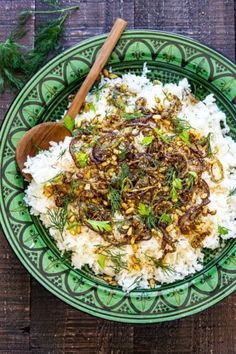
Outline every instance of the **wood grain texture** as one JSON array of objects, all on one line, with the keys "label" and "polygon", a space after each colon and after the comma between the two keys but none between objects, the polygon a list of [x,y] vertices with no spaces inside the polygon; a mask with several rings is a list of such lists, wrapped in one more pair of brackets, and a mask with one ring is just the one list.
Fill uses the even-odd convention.
[{"label": "wood grain texture", "polygon": [[[0,314],[0,353],[27,353],[53,353],[57,354],[64,353],[100,354],[107,353],[120,354],[153,353],[182,354],[186,353],[203,354],[232,354],[236,352],[236,296],[232,295],[217,305],[199,314],[172,322],[154,325],[126,325],[98,319],[73,309],[52,295],[30,277],[18,261],[1,233],[0,242],[0,297],[1,301]],[[235,31],[234,0],[197,1],[191,0],[79,0],[59,0],[59,4],[67,6],[80,4],[80,10],[71,15],[65,30],[63,45],[63,50],[91,36],[109,31],[114,20],[118,17],[122,17],[129,22],[129,28],[148,28],[165,30],[188,35],[216,48],[235,61]],[[18,10],[25,8],[35,8],[40,9],[47,8],[47,4],[40,1],[25,0],[21,1],[14,0],[10,1],[0,0],[0,40],[4,39],[13,26]],[[31,45],[34,32],[45,19],[45,15],[39,15],[29,23],[29,33],[25,42]],[[8,93],[0,97],[0,120],[10,103],[14,94]],[[46,18],[51,19],[53,15]]]},{"label": "wood grain texture", "polygon": [[[13,253],[0,228],[0,317],[0,351],[4,353],[21,352],[28,353],[30,344],[29,341],[30,315],[30,277]],[[0,41],[5,41],[7,36],[13,28],[16,22],[16,17],[19,12],[26,8],[34,8],[34,1],[27,0],[21,1],[14,0],[12,1],[0,1]],[[16,92],[6,92],[0,96],[0,123]],[[31,46],[33,42],[34,28],[34,20],[32,18],[27,25],[28,34],[21,43],[27,45]]]}]

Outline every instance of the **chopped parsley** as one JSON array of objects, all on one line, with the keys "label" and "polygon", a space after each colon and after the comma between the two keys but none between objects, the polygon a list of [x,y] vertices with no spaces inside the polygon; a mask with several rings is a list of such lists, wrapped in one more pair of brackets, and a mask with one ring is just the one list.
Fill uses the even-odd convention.
[{"label": "chopped parsley", "polygon": [[157,128],[153,128],[153,129],[158,136],[160,137],[163,142],[168,143],[170,142],[171,138],[171,137],[164,134],[161,130]]},{"label": "chopped parsley", "polygon": [[170,214],[166,213],[163,213],[160,217],[158,222],[160,223],[163,222],[167,223],[168,225],[172,223],[172,219]]},{"label": "chopped parsley", "polygon": [[147,228],[151,229],[156,228],[156,218],[154,214],[151,206],[140,202],[138,206],[138,211],[140,215],[145,223],[147,227]]},{"label": "chopped parsley", "polygon": [[131,113],[123,112],[122,111],[121,116],[123,119],[130,120],[134,120],[142,117],[145,115],[141,112],[139,111],[135,111]]},{"label": "chopped parsley", "polygon": [[112,229],[111,225],[109,221],[101,221],[90,219],[86,219],[87,223],[91,225],[94,230],[98,232],[108,232],[112,230]]},{"label": "chopped parsley", "polygon": [[76,155],[76,159],[80,166],[81,167],[83,168],[84,167],[87,165],[88,157],[86,153],[81,152],[77,154]]},{"label": "chopped parsley", "polygon": [[231,230],[225,227],[218,225],[218,234],[221,235],[227,235]]},{"label": "chopped parsley", "polygon": [[145,146],[149,146],[153,141],[154,140],[154,136],[146,136],[142,139],[141,144]]}]

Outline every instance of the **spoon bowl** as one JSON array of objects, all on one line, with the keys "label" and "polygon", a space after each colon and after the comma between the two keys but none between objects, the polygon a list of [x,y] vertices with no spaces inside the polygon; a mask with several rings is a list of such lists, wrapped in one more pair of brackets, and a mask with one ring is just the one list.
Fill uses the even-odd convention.
[{"label": "spoon bowl", "polygon": [[75,118],[79,111],[87,95],[106,63],[114,48],[127,25],[127,22],[122,19],[118,18],[115,22],[108,37],[100,50],[98,55],[85,80],[78,91],[65,116],[65,121],[61,120],[57,122],[50,122],[39,124],[27,131],[18,143],[16,150],[16,162],[21,172],[29,182],[32,178],[30,175],[23,172],[24,165],[28,156],[35,156],[39,150],[48,150],[51,141],[60,142],[67,136],[71,136],[71,132],[75,123],[74,122]]},{"label": "spoon bowl", "polygon": [[23,138],[22,138],[17,146],[16,151],[16,159],[19,169],[20,167],[21,172],[26,179],[30,181],[32,179],[31,175],[23,172],[25,162],[28,156],[34,156],[41,150],[48,150],[50,146],[50,141],[58,142],[62,141],[67,136],[71,136],[71,132],[64,126],[63,121],[58,122],[48,122],[39,124],[32,128],[24,134]]}]

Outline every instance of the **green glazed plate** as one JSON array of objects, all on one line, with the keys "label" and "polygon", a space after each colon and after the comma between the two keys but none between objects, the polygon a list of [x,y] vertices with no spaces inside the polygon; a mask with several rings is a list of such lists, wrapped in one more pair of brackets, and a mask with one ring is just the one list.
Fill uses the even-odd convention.
[{"label": "green glazed plate", "polygon": [[[219,249],[213,252],[205,251],[205,267],[201,272],[169,285],[164,285],[152,290],[138,289],[126,295],[120,288],[107,285],[87,270],[79,271],[72,268],[66,257],[62,257],[50,237],[37,218],[31,216],[23,201],[25,183],[16,166],[15,159],[16,145],[25,132],[36,124],[61,117],[67,107],[67,97],[79,88],[106,37],[102,35],[82,42],[58,56],[46,65],[26,84],[12,104],[6,116],[1,130],[0,163],[1,169],[0,192],[0,218],[6,237],[17,256],[29,272],[49,291],[70,305],[80,310],[96,316],[111,320],[129,323],[153,323],[172,320],[196,313],[213,305],[234,291],[236,284],[236,241],[230,241]],[[164,82],[176,82],[185,77],[190,81],[194,93],[202,100],[208,93],[214,93],[219,107],[226,113],[232,136],[236,138],[236,94],[235,65],[216,51],[185,37],[162,32],[138,30],[128,31],[122,36],[106,67],[112,66],[114,72],[123,73],[129,71],[140,75],[145,61],[151,71],[149,75],[151,79],[158,79]]]}]

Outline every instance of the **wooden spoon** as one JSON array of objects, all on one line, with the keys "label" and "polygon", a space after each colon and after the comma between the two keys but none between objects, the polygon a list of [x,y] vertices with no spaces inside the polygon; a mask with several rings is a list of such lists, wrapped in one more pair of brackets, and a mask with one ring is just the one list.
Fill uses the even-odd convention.
[{"label": "wooden spoon", "polygon": [[[71,136],[71,132],[64,126],[64,120],[56,122],[50,122],[39,124],[27,131],[18,143],[16,150],[16,161],[22,174],[29,182],[32,178],[30,174],[25,174],[22,170],[27,159],[27,156],[35,156],[37,152],[35,147],[38,147],[43,150],[48,149],[51,141],[60,142],[67,136]],[[127,22],[118,18],[115,22],[108,37],[104,43],[91,69],[70,106],[69,109],[64,118],[74,121],[75,118],[85,100],[87,94],[93,85],[107,61],[114,48],[125,28],[126,28]]]}]

